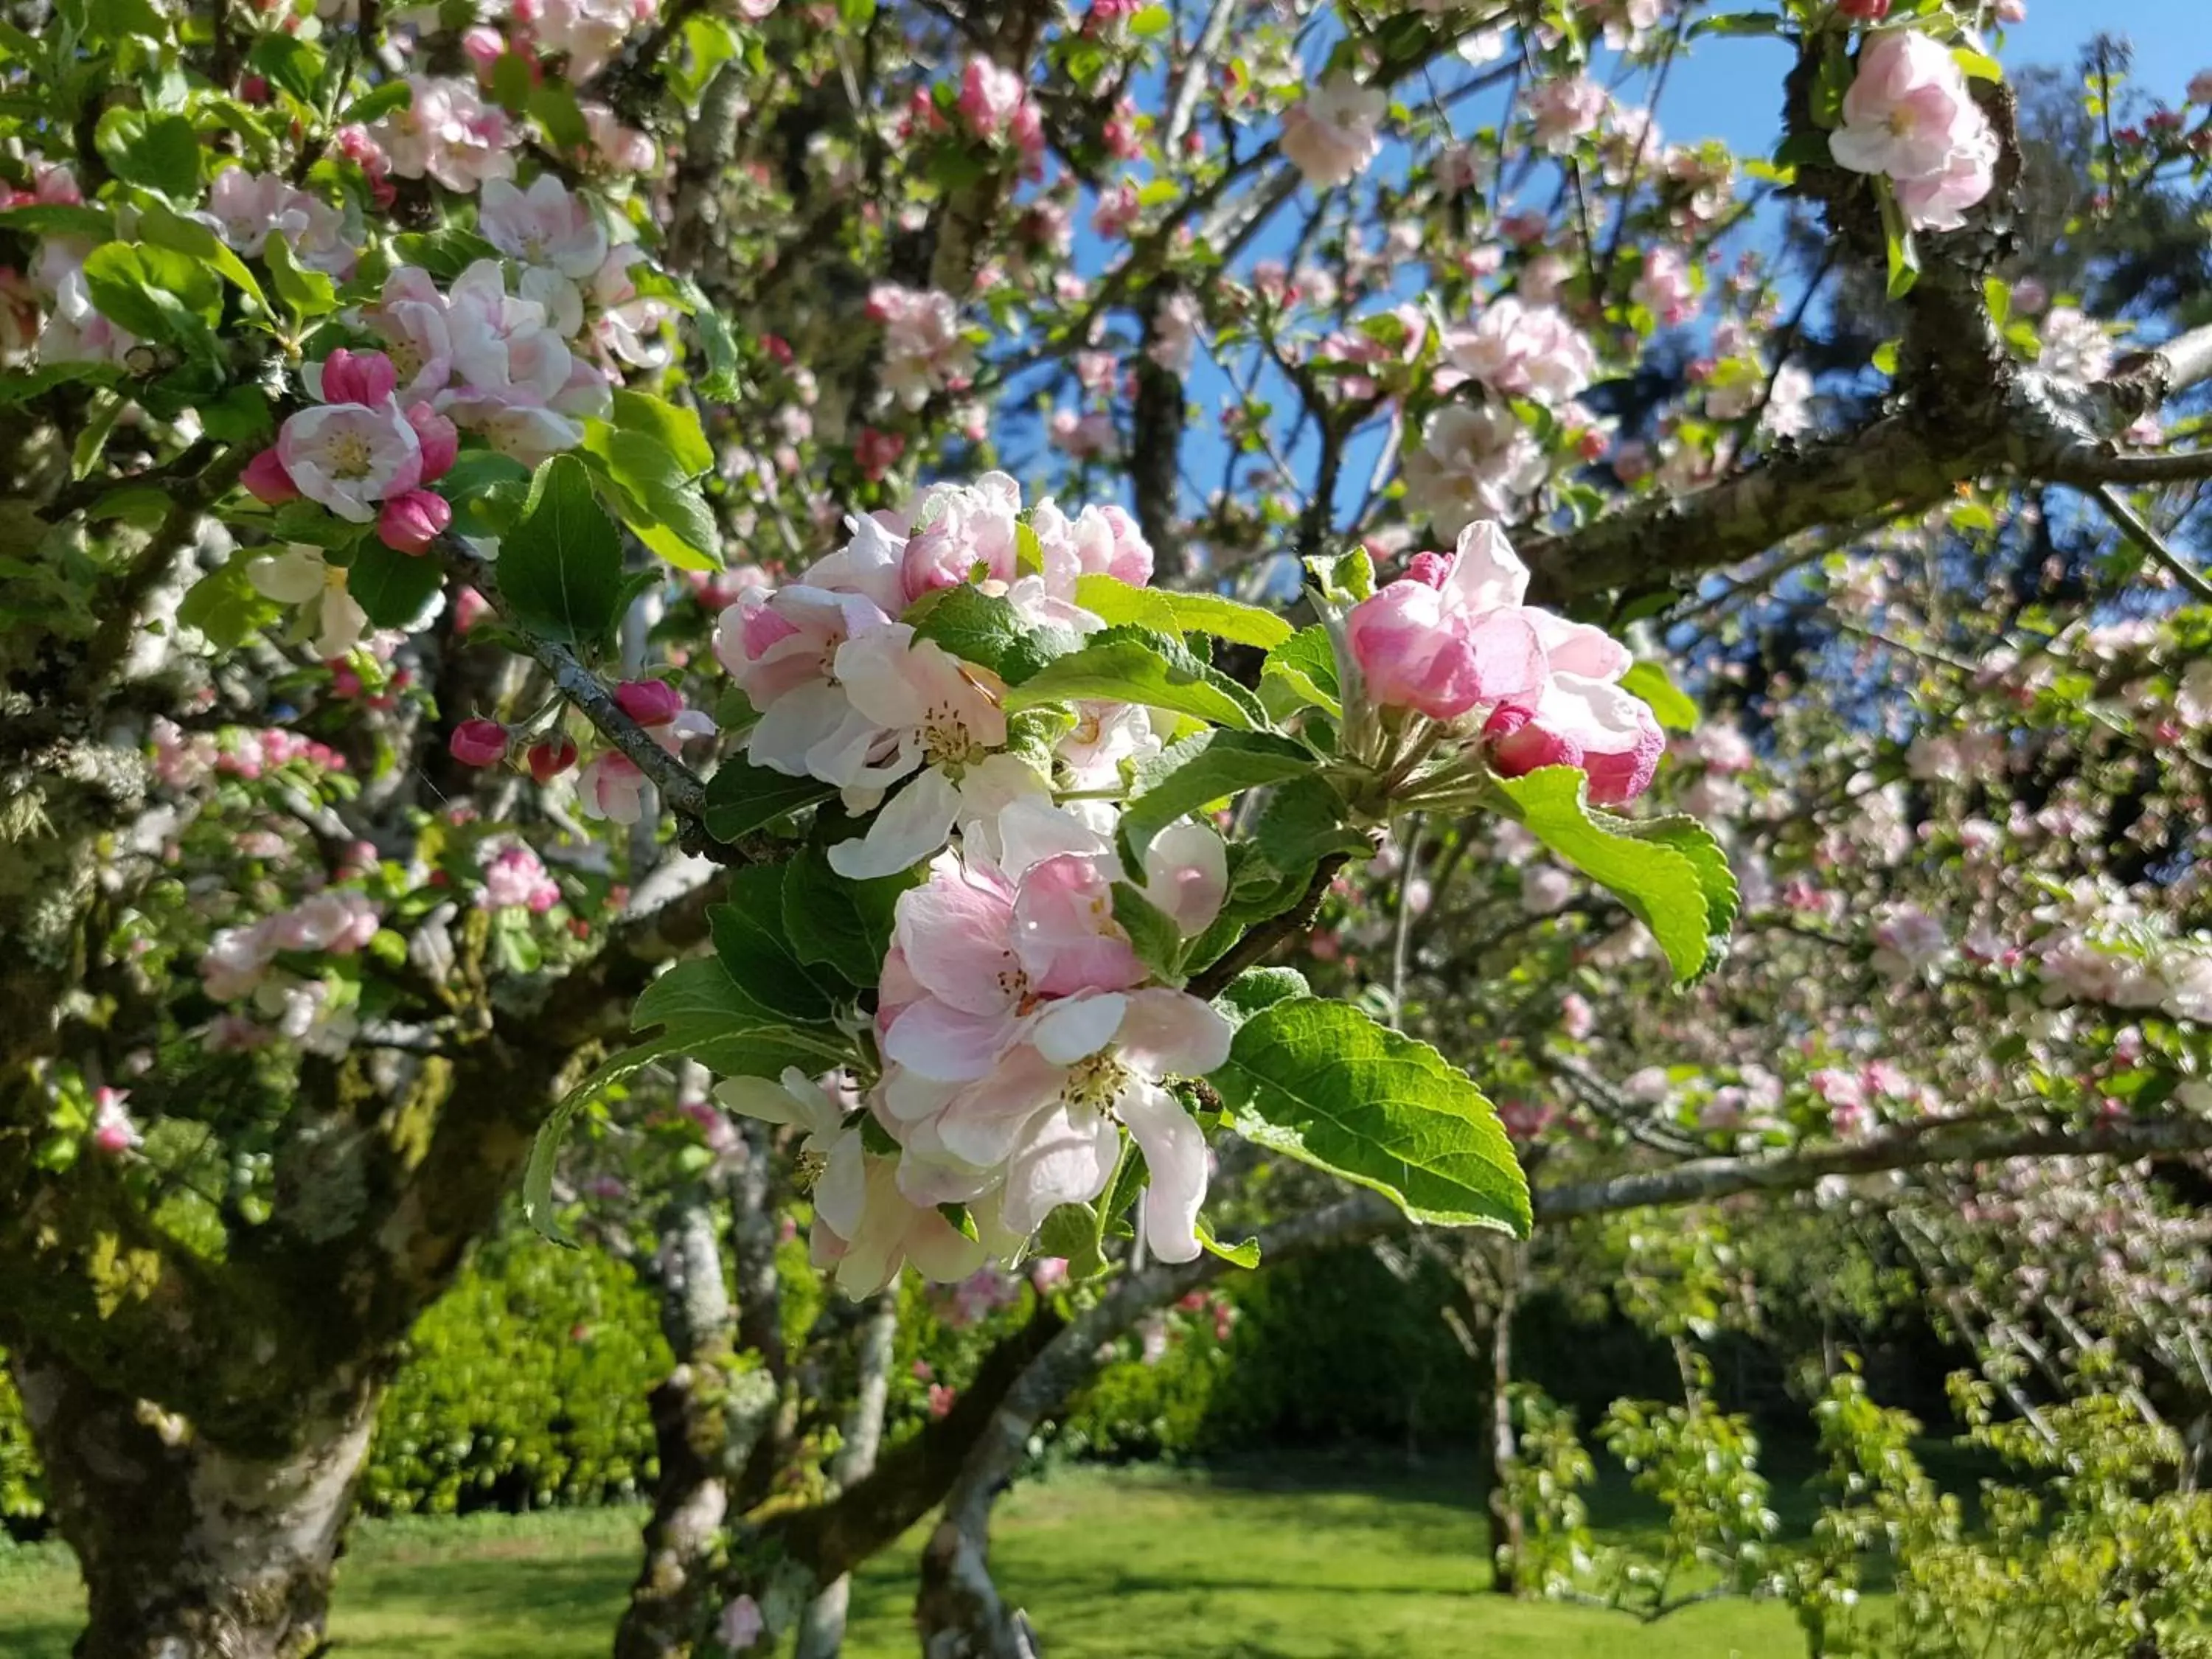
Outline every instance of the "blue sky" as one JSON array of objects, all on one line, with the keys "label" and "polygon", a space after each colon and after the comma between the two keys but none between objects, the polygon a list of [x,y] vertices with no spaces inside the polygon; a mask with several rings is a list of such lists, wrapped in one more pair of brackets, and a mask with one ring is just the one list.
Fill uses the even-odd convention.
[{"label": "blue sky", "polygon": [[[2086,42],[2101,27],[2124,33],[2136,46],[2135,88],[2154,97],[2178,104],[2192,74],[2212,68],[2212,0],[2029,0],[2028,20],[2006,32],[2000,55],[2011,69],[2039,64],[2071,66]],[[1783,82],[1790,62],[1790,48],[1771,38],[1716,35],[1703,40],[1676,62],[1657,112],[1661,129],[1671,143],[1719,138],[1740,155],[1770,153],[1778,136]],[[1201,349],[1188,385],[1195,409],[1184,441],[1184,477],[1209,489],[1218,481],[1225,455],[1217,413],[1232,388]],[[1364,434],[1351,447],[1339,492],[1339,522],[1356,506],[1381,441],[1379,434]],[[1291,240],[1292,216],[1280,213],[1238,263],[1245,270],[1255,258],[1281,257]],[[1094,272],[1113,252],[1087,232],[1088,201],[1079,219],[1078,264]],[[1462,132],[1497,119],[1502,99],[1490,94],[1470,101],[1460,112]],[[1296,471],[1310,476],[1313,445],[1293,447],[1288,458]],[[1403,168],[1403,154],[1388,145],[1376,168],[1388,173]],[[1328,40],[1318,34],[1308,42],[1307,57],[1316,68],[1327,52]],[[1640,78],[1619,88],[1624,100],[1634,101],[1647,90]],[[1729,0],[1713,10],[1753,10],[1753,0]]]}]

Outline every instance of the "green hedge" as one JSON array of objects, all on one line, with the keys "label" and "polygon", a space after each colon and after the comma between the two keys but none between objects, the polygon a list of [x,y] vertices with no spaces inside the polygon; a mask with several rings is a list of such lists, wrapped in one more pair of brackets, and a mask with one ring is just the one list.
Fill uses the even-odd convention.
[{"label": "green hedge", "polygon": [[668,1372],[672,1357],[659,1331],[653,1299],[623,1263],[598,1250],[567,1250],[532,1236],[500,1239],[481,1250],[453,1289],[422,1318],[408,1345],[406,1359],[382,1407],[362,1496],[369,1512],[452,1512],[492,1506],[509,1510],[623,1500],[648,1491],[655,1471],[646,1395]]}]

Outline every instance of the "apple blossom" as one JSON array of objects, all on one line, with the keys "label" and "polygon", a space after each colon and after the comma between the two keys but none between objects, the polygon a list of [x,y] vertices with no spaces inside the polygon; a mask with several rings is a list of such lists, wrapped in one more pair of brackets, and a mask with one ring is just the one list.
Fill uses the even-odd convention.
[{"label": "apple blossom", "polygon": [[316,653],[325,660],[343,657],[354,649],[368,629],[368,616],[347,590],[345,568],[327,563],[320,549],[297,543],[276,557],[253,560],[246,568],[247,580],[258,592],[270,599],[300,606],[301,626],[315,630]]},{"label": "apple blossom", "polygon": [[627,824],[637,823],[643,812],[643,793],[649,785],[643,772],[628,757],[611,750],[597,756],[586,764],[579,776],[577,788],[580,808],[586,817]]},{"label": "apple blossom", "polygon": [[1510,410],[1497,407],[1452,404],[1431,413],[1422,429],[1420,444],[1405,457],[1401,469],[1409,507],[1427,517],[1440,536],[1454,536],[1480,518],[1510,515],[1542,483],[1547,471],[1543,454],[1533,436]]},{"label": "apple blossom", "polygon": [[424,553],[451,524],[452,507],[442,497],[428,490],[415,489],[386,499],[378,518],[378,537],[384,545],[409,555]]},{"label": "apple blossom", "polygon": [[1321,189],[1342,184],[1365,169],[1380,152],[1379,126],[1389,104],[1387,94],[1341,72],[1331,75],[1283,114],[1279,147],[1310,185]]},{"label": "apple blossom", "polygon": [[448,746],[453,757],[465,766],[479,768],[497,765],[506,757],[508,744],[507,731],[499,722],[483,718],[471,718],[457,726],[451,735]]},{"label": "apple blossom", "polygon": [[1964,210],[1982,200],[1991,188],[1997,148],[1987,120],[1974,101],[1963,71],[1947,47],[1924,33],[1908,29],[1884,31],[1870,37],[1860,52],[1855,77],[1842,102],[1843,125],[1829,135],[1829,148],[1837,164],[1860,173],[1887,175],[1896,185],[1909,222],[1920,228],[1955,229]]}]

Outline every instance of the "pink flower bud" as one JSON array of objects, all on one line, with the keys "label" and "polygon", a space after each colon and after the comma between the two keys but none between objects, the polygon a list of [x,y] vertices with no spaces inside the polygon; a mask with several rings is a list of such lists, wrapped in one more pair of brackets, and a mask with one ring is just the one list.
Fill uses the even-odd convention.
[{"label": "pink flower bud", "polygon": [[498,764],[506,756],[508,738],[503,725],[488,719],[477,718],[465,720],[455,728],[449,740],[449,750],[455,760],[466,766],[482,768]]},{"label": "pink flower bud", "polygon": [[1863,21],[1881,21],[1889,13],[1891,0],[1838,0],[1838,10],[1844,16]]},{"label": "pink flower bud", "polygon": [[1511,778],[1553,765],[1580,766],[1584,759],[1580,745],[1571,736],[1549,731],[1534,723],[1530,710],[1509,704],[1496,710],[1484,725],[1484,733],[1491,741],[1491,764],[1498,775]]},{"label": "pink flower bud", "polygon": [[681,696],[673,686],[661,681],[649,679],[623,682],[616,688],[615,697],[619,707],[641,726],[652,727],[668,724],[684,712],[684,705]]},{"label": "pink flower bud", "polygon": [[243,486],[259,501],[272,506],[299,499],[301,495],[286,470],[275,447],[261,452],[250,461],[240,477]]},{"label": "pink flower bud", "polygon": [[422,457],[421,483],[432,483],[450,471],[458,455],[458,430],[454,422],[425,402],[416,402],[405,411],[405,419],[419,437]]},{"label": "pink flower bud", "polygon": [[498,31],[479,24],[464,31],[460,43],[462,52],[468,58],[480,79],[489,79],[497,61],[506,50],[505,42]]},{"label": "pink flower bud", "polygon": [[526,754],[526,763],[534,779],[541,785],[549,783],[575,763],[580,750],[573,740],[564,736],[541,741],[531,746]]},{"label": "pink flower bud", "polygon": [[451,523],[452,507],[443,498],[430,491],[416,488],[384,501],[378,520],[378,534],[384,545],[410,555],[423,554]]},{"label": "pink flower bud", "polygon": [[1442,589],[1451,569],[1450,561],[1446,556],[1434,551],[1425,551],[1415,555],[1409,562],[1406,573],[1407,579],[1422,583],[1432,588]]},{"label": "pink flower bud", "polygon": [[463,586],[453,596],[454,629],[456,633],[465,635],[491,611],[490,604],[473,586]]},{"label": "pink flower bud", "polygon": [[380,404],[392,396],[397,386],[397,373],[388,356],[379,351],[354,352],[342,347],[332,351],[320,367],[320,399],[326,404]]}]

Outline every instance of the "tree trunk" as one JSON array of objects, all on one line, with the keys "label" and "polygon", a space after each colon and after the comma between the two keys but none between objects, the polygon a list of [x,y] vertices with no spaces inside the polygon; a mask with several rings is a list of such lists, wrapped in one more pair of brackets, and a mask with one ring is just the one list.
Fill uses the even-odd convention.
[{"label": "tree trunk", "polygon": [[[857,1346],[855,1395],[842,1428],[842,1443],[832,1466],[832,1479],[841,1490],[873,1473],[881,1441],[897,1325],[897,1296],[888,1291],[875,1297]],[[799,1627],[795,1659],[836,1659],[841,1650],[848,1613],[851,1583],[849,1573],[838,1576],[809,1604]]]},{"label": "tree trunk", "polygon": [[662,1218],[660,1254],[653,1270],[660,1290],[661,1323],[677,1361],[671,1373],[648,1397],[659,1462],[654,1509],[644,1528],[645,1559],[615,1638],[615,1659],[659,1659],[686,1653],[704,1624],[711,1590],[711,1554],[728,1505],[724,1423],[719,1397],[729,1354],[732,1312],[720,1261],[719,1232],[712,1196],[703,1186],[689,1184],[672,1200]]},{"label": "tree trunk", "polygon": [[302,1659],[323,1647],[331,1571],[370,1437],[381,1383],[365,1372],[351,1387],[307,1406],[294,1426],[290,1446],[240,1451],[217,1445],[153,1406],[105,1391],[66,1364],[33,1347],[12,1352],[16,1378],[49,1485],[60,1532],[76,1552],[88,1594],[88,1626],[74,1649],[75,1659]]},{"label": "tree trunk", "polygon": [[1490,1422],[1487,1513],[1494,1593],[1512,1596],[1519,1591],[1519,1567],[1524,1547],[1523,1519],[1510,1486],[1518,1457],[1512,1410],[1512,1327],[1517,1303],[1519,1246],[1507,1249],[1508,1261],[1499,1272],[1501,1291],[1490,1321]]}]

